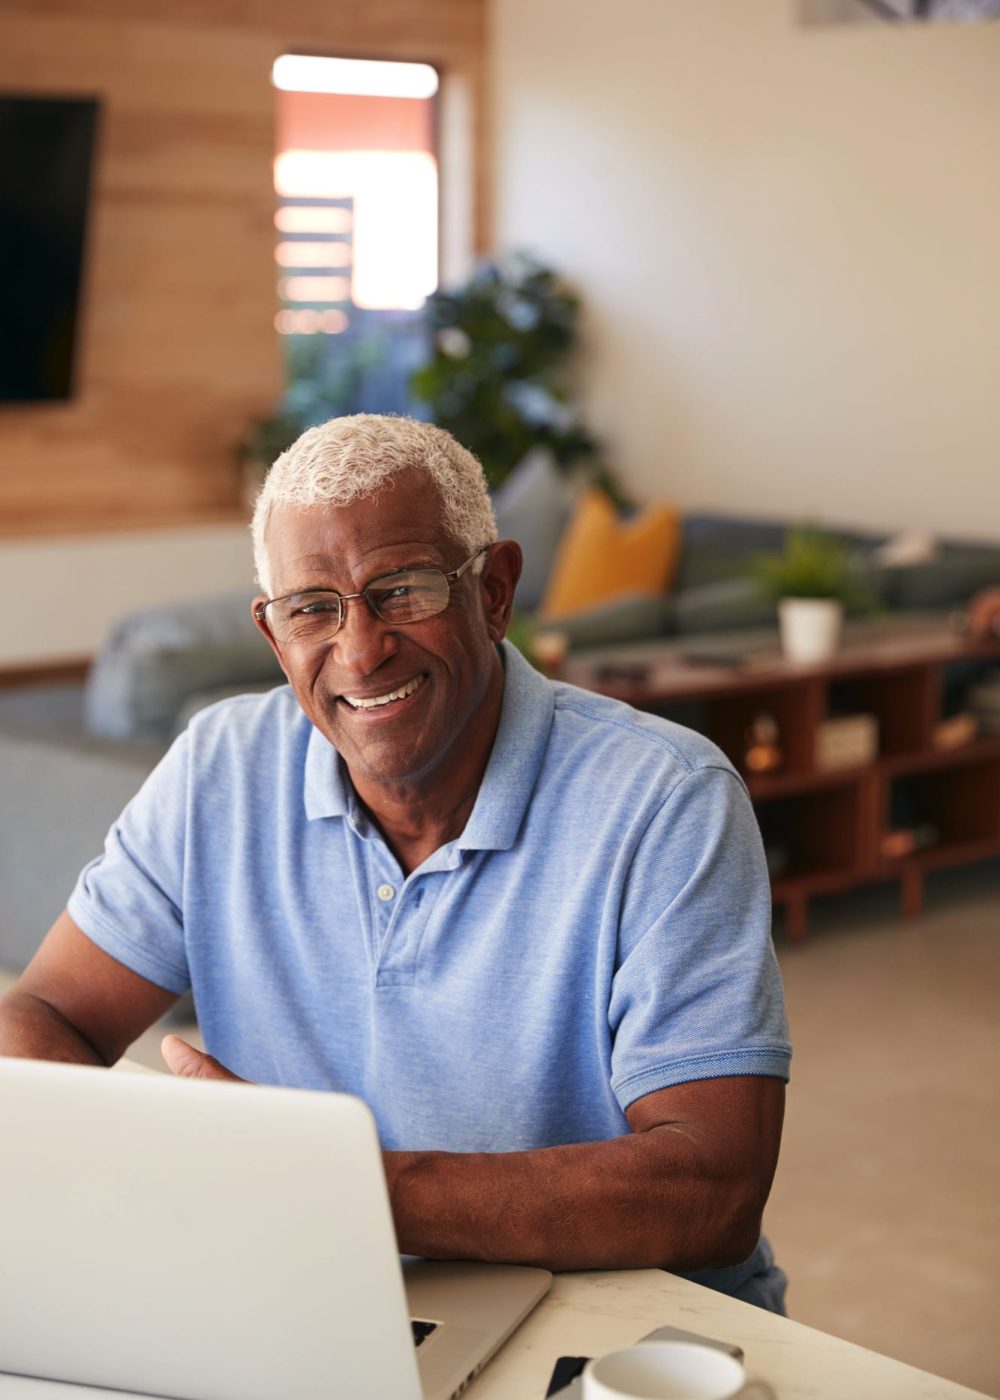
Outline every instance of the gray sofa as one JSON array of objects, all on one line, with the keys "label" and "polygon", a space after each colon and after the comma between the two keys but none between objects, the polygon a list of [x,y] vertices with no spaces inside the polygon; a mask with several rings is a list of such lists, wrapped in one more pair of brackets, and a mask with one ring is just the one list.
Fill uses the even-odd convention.
[{"label": "gray sofa", "polygon": [[37,685],[0,692],[0,967],[16,972],[24,967],[65,902],[83,865],[100,852],[108,828],[196,709],[229,695],[282,683],[280,668],[251,620],[249,587],[244,593],[137,613],[124,618],[110,633],[85,682]]},{"label": "gray sofa", "polygon": [[[62,907],[82,866],[100,850],[108,827],[194,710],[224,696],[283,683],[282,672],[249,617],[250,588],[238,595],[143,612],[123,619],[110,635],[84,684],[49,685],[0,692],[0,967],[22,969]],[[781,546],[788,524],[698,513],[684,519],[680,561],[673,591],[664,597],[630,597],[562,623],[574,649],[606,648],[658,638],[684,639],[716,632],[773,625],[774,611],[746,578],[749,557]],[[886,537],[854,532],[844,536],[862,563],[874,592],[887,610],[922,611],[958,608],[978,589],[1000,584],[1000,545],[942,542],[930,561],[894,568],[877,562]],[[544,584],[536,568],[529,589]]]}]

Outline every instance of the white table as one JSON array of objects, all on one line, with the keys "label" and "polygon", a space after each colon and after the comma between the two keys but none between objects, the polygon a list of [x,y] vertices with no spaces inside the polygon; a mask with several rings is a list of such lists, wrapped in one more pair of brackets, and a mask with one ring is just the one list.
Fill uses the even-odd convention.
[{"label": "white table", "polygon": [[[556,1275],[550,1293],[489,1364],[467,1392],[471,1400],[542,1400],[555,1358],[560,1355],[593,1355],[632,1343],[659,1326],[671,1325],[738,1343],[744,1350],[750,1375],[768,1382],[778,1400],[973,1400],[982,1394],[817,1331],[776,1316],[659,1271],[637,1271]],[[125,1400],[122,1393],[0,1375],[0,1400]]]},{"label": "white table", "polygon": [[593,1355],[631,1344],[655,1328],[670,1325],[735,1342],[744,1349],[748,1373],[770,1384],[778,1400],[971,1400],[977,1392],[657,1270],[556,1275],[549,1295],[488,1365],[469,1390],[470,1400],[542,1400],[555,1359],[558,1355]]}]

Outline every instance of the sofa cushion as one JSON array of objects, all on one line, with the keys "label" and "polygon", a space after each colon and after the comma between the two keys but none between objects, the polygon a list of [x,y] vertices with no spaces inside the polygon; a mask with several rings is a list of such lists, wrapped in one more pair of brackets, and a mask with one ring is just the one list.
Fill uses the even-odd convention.
[{"label": "sofa cushion", "polygon": [[904,609],[927,609],[956,607],[966,603],[973,594],[984,588],[1000,585],[1000,547],[944,544],[936,557],[926,562],[887,568],[882,571],[882,591],[887,605]]},{"label": "sofa cushion", "polygon": [[517,606],[519,610],[532,611],[541,604],[559,542],[577,492],[575,484],[557,465],[551,452],[542,447],[529,452],[493,496],[493,504],[500,538],[516,540],[522,547],[524,561],[522,574],[517,587]]},{"label": "sofa cushion", "polygon": [[84,691],[84,724],[91,733],[113,739],[168,740],[182,704],[192,694],[217,688],[281,682],[284,678],[275,657],[255,627],[250,611],[250,591],[189,603],[157,607],[134,613],[118,621],[90,671]]},{"label": "sofa cushion", "polygon": [[541,610],[543,618],[566,617],[632,594],[658,595],[670,587],[675,567],[680,535],[679,515],[675,507],[663,503],[645,509],[622,521],[609,497],[597,487],[591,487],[578,501],[562,537]]},{"label": "sofa cushion", "polygon": [[665,595],[634,593],[617,598],[588,610],[571,615],[544,619],[544,630],[563,632],[571,649],[611,645],[667,635],[672,631],[673,601]]},{"label": "sofa cushion", "polygon": [[[760,554],[780,552],[784,549],[787,531],[794,526],[789,521],[750,518],[709,513],[695,514],[684,517],[675,588],[678,592],[706,584],[747,577],[753,559]],[[886,536],[824,528],[822,532],[841,542],[860,557],[884,541]]]},{"label": "sofa cushion", "polygon": [[749,519],[713,514],[691,514],[684,517],[675,587],[677,592],[746,575],[749,561],[757,554],[779,551],[783,548],[787,526],[785,522]]},{"label": "sofa cushion", "polygon": [[748,578],[731,578],[691,587],[675,594],[672,600],[674,630],[680,635],[760,627],[776,624],[777,612],[774,602],[763,594],[755,580]]}]

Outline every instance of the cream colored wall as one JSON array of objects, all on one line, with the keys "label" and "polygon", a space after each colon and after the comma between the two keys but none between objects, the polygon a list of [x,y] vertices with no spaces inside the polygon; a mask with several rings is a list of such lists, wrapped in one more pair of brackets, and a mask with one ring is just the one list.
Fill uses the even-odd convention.
[{"label": "cream colored wall", "polygon": [[252,554],[248,529],[234,525],[209,525],[180,529],[95,534],[39,540],[2,542],[0,551],[0,667],[84,660],[96,652],[112,623],[127,612],[163,603],[198,599],[253,588]]},{"label": "cream colored wall", "polygon": [[624,481],[640,499],[668,496],[690,505],[1000,538],[1000,24],[802,27],[796,0],[530,0],[493,0],[497,243],[532,248],[577,283],[588,309],[585,376],[588,411]]}]

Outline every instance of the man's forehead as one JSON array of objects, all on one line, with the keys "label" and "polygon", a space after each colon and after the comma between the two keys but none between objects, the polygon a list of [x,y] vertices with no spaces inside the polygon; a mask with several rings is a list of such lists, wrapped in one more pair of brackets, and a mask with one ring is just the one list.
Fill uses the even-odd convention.
[{"label": "man's forehead", "polygon": [[438,485],[426,472],[409,468],[377,486],[369,493],[359,495],[345,504],[332,501],[318,500],[309,504],[277,501],[272,508],[271,523],[280,522],[283,528],[289,527],[319,531],[349,529],[391,529],[396,522],[411,522],[418,520],[423,524],[439,526],[445,515],[444,505]]},{"label": "man's forehead", "polygon": [[[368,569],[390,569],[418,562],[439,562],[447,557],[451,541],[444,530],[439,507],[421,511],[411,497],[410,508],[401,510],[384,498],[361,498],[344,507],[322,502],[308,507],[285,504],[274,507],[266,537],[266,550],[272,573]],[[287,586],[294,586],[298,579],[292,579]]]}]

